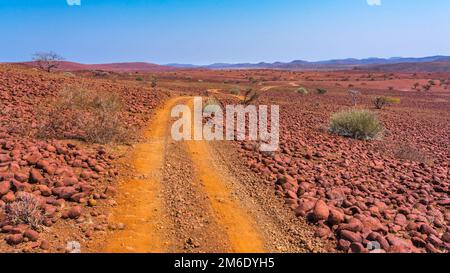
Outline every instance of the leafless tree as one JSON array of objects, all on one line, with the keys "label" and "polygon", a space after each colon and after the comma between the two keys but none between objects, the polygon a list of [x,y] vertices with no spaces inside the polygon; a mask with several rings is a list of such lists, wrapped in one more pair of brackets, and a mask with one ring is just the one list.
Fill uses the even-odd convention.
[{"label": "leafless tree", "polygon": [[33,59],[41,69],[46,71],[50,73],[54,69],[58,68],[59,64],[60,61],[64,60],[64,58],[57,54],[53,52],[38,52],[33,55]]},{"label": "leafless tree", "polygon": [[356,106],[359,100],[359,98],[361,94],[361,92],[356,90],[349,90],[348,92],[354,106]]}]

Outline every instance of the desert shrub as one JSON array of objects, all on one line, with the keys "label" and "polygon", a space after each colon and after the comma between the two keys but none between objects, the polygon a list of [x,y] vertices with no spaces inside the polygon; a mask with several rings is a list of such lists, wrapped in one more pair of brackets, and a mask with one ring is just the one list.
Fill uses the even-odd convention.
[{"label": "desert shrub", "polygon": [[14,225],[25,224],[29,225],[34,229],[40,229],[42,225],[44,218],[44,214],[42,209],[38,198],[32,194],[23,192],[18,193],[14,202],[6,204],[5,208],[5,212],[6,216],[8,222]]},{"label": "desert shrub", "polygon": [[308,95],[309,93],[308,89],[305,88],[305,87],[301,87],[297,89],[296,92],[301,95]]},{"label": "desert shrub", "polygon": [[330,128],[329,127],[330,132],[340,135],[357,139],[364,140],[368,140],[377,138],[381,132],[383,128],[375,114],[367,110],[361,110],[357,109],[355,110],[342,111],[335,114],[331,117]]},{"label": "desert shrub", "polygon": [[154,90],[156,88],[158,83],[157,82],[157,78],[153,76],[151,78],[151,86]]},{"label": "desert shrub", "polygon": [[240,88],[239,88],[235,87],[237,88],[232,88],[230,91],[231,94],[236,95],[240,95]]},{"label": "desert shrub", "polygon": [[64,72],[64,76],[71,77],[75,77],[75,74],[74,74],[70,72]]},{"label": "desert shrub", "polygon": [[322,88],[317,88],[316,91],[317,94],[322,95],[327,93],[327,90]]},{"label": "desert shrub", "polygon": [[256,100],[259,96],[260,95],[251,88],[247,88],[244,94],[244,98],[245,97],[242,103],[245,105],[249,105],[252,102]]},{"label": "desert shrub", "polygon": [[140,77],[136,77],[136,81],[144,81],[144,79],[143,78],[139,76]]},{"label": "desert shrub", "polygon": [[42,114],[43,118],[38,128],[38,137],[45,138],[54,138],[58,139],[71,138],[83,140],[92,143],[99,143],[103,144],[111,142],[123,142],[127,139],[126,135],[126,131],[120,119],[122,104],[118,96],[112,93],[100,92],[96,92],[81,88],[72,88],[63,90],[55,100],[50,103],[50,109],[46,109],[46,114]]},{"label": "desert shrub", "polygon": [[356,106],[360,99],[361,93],[360,91],[354,90],[349,90],[348,93],[349,97],[350,97],[353,104],[354,105]]},{"label": "desert shrub", "polygon": [[383,96],[380,96],[373,99],[373,103],[376,109],[381,109],[385,107],[386,106],[394,104],[400,104],[401,100],[398,98],[387,97]]},{"label": "desert shrub", "polygon": [[423,153],[418,149],[408,144],[401,144],[396,148],[394,152],[394,156],[398,159],[405,160],[413,161],[421,163],[426,163],[428,160],[425,154]]},{"label": "desert shrub", "polygon": [[111,74],[109,72],[100,70],[93,70],[92,72],[95,77],[107,77]]}]

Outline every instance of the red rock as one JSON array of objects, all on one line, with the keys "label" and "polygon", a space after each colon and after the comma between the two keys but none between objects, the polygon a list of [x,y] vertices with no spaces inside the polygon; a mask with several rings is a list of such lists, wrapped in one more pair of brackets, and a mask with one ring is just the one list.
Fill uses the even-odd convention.
[{"label": "red rock", "polygon": [[24,237],[28,238],[30,241],[35,242],[39,239],[39,233],[33,230],[29,229],[25,231],[23,235],[24,235]]},{"label": "red rock", "polygon": [[14,226],[9,225],[4,225],[6,226],[3,226],[1,231],[3,232],[1,233],[10,233],[12,231],[13,227]]},{"label": "red rock", "polygon": [[432,244],[433,246],[438,247],[443,247],[444,245],[443,241],[433,234],[432,234],[428,236],[427,241],[428,242]]},{"label": "red rock", "polygon": [[80,173],[80,177],[83,179],[89,179],[91,176],[91,172],[86,170],[84,170]]},{"label": "red rock", "polygon": [[40,248],[43,250],[48,250],[50,247],[50,245],[48,241],[44,240],[42,242],[41,240]]},{"label": "red rock", "polygon": [[400,214],[397,214],[395,218],[394,223],[402,227],[406,227],[408,225],[408,221],[405,215],[398,213]]},{"label": "red rock", "polygon": [[428,252],[433,253],[439,253],[439,250],[430,243],[428,243],[425,247]]},{"label": "red rock", "polygon": [[340,233],[341,238],[351,242],[362,242],[362,238],[363,239],[361,235],[357,233],[349,231],[350,230],[342,230]]},{"label": "red rock", "polygon": [[327,238],[331,235],[331,231],[328,227],[324,226],[325,227],[320,227],[316,228],[315,233],[315,237],[322,238]]},{"label": "red rock", "polygon": [[353,242],[355,243],[351,243],[350,248],[350,252],[353,253],[368,253],[368,251],[362,244],[358,242]]},{"label": "red rock", "polygon": [[0,154],[0,163],[5,163],[10,161],[11,160],[10,156],[9,156],[6,154]]},{"label": "red rock", "polygon": [[13,187],[17,193],[19,191],[28,192],[32,192],[32,188],[31,184],[27,183],[22,183],[17,181],[13,181]]},{"label": "red rock", "polygon": [[423,248],[425,247],[427,243],[422,239],[419,237],[414,237],[412,238],[411,239],[412,243],[417,247]]},{"label": "red rock", "polygon": [[74,177],[64,177],[63,182],[64,186],[72,186],[78,183],[78,179]]},{"label": "red rock", "polygon": [[350,248],[351,242],[350,242],[346,240],[340,239],[338,242],[338,246],[337,246],[339,250],[346,251],[348,251]]},{"label": "red rock", "polygon": [[363,227],[362,223],[359,223],[355,222],[353,223],[339,224],[338,229],[341,230],[348,230],[354,232],[360,232],[363,228]]},{"label": "red rock", "polygon": [[109,196],[114,196],[116,193],[117,192],[115,188],[111,186],[108,186],[105,190],[105,194]]},{"label": "red rock", "polygon": [[85,193],[81,192],[83,193],[78,193],[74,194],[71,196],[71,200],[73,200],[75,202],[79,202],[83,199],[86,198],[86,193]]},{"label": "red rock", "polygon": [[20,182],[27,182],[29,180],[29,176],[28,174],[20,173],[15,173],[14,176],[15,179]]},{"label": "red rock", "polygon": [[313,216],[316,221],[325,220],[327,220],[329,216],[329,209],[325,202],[322,200],[318,200],[315,205],[313,211]]},{"label": "red rock", "polygon": [[330,209],[330,213],[328,218],[328,222],[332,225],[337,225],[343,222],[344,222],[344,214],[336,209]]},{"label": "red rock", "polygon": [[52,190],[53,193],[61,198],[68,200],[72,197],[71,196],[77,193],[77,190],[73,187],[59,187],[57,188],[52,189]]},{"label": "red rock", "polygon": [[99,172],[104,172],[105,170],[102,166],[98,165],[97,165],[93,168],[96,172],[101,173]]},{"label": "red rock", "polygon": [[442,237],[442,240],[447,243],[450,243],[450,232],[445,232]]},{"label": "red rock", "polygon": [[43,170],[47,173],[51,175],[53,175],[55,173],[55,169],[52,167],[48,161],[41,159],[41,160],[37,162],[36,167]]},{"label": "red rock", "polygon": [[406,230],[411,231],[417,231],[419,227],[416,223],[412,222],[409,222],[407,226],[406,225]]},{"label": "red rock", "polygon": [[68,217],[72,219],[77,219],[81,216],[82,212],[82,208],[79,206],[74,206],[76,207],[72,207],[68,212]]},{"label": "red rock", "polygon": [[422,224],[420,227],[420,232],[423,234],[429,235],[432,234],[437,235],[437,233],[432,227],[427,224]]},{"label": "red rock", "polygon": [[4,182],[0,182],[0,197],[8,193],[10,189],[11,185],[12,184],[8,181],[2,181]]},{"label": "red rock", "polygon": [[51,196],[52,192],[50,188],[48,186],[44,185],[38,185],[37,188],[41,193],[42,196],[47,196],[45,197]]},{"label": "red rock", "polygon": [[23,242],[23,235],[21,234],[11,234],[13,235],[8,235],[5,240],[6,240],[7,243],[11,245],[17,245]]},{"label": "red rock", "polygon": [[34,165],[42,158],[42,155],[41,154],[36,152],[32,154],[27,157],[27,160],[29,164]]},{"label": "red rock", "polygon": [[30,183],[38,183],[40,184],[44,183],[45,179],[39,170],[33,168],[31,169],[30,170]]},{"label": "red rock", "polygon": [[10,203],[15,201],[16,199],[14,193],[11,191],[10,191],[2,197],[2,200],[6,203]]}]

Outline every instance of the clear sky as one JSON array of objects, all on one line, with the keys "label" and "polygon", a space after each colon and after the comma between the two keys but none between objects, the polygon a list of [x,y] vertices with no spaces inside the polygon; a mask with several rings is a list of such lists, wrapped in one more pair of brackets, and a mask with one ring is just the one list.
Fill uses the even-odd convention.
[{"label": "clear sky", "polygon": [[374,57],[450,55],[450,1],[446,0],[83,0],[77,5],[78,0],[0,0],[0,61],[20,61],[29,60],[35,51],[55,51],[69,60],[87,63],[97,63],[131,61],[145,61],[163,64],[175,62],[182,63],[207,64],[217,62],[234,62],[287,61],[302,59],[309,61],[353,57],[357,58]]}]

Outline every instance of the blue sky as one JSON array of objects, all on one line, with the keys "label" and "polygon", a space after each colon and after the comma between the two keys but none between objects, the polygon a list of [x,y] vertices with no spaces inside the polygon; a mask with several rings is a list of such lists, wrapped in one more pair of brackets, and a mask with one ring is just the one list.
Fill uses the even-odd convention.
[{"label": "blue sky", "polygon": [[81,0],[81,5],[68,5],[67,0],[0,0],[0,62],[29,60],[35,51],[55,51],[69,60],[87,63],[97,63],[131,61],[145,61],[163,64],[172,62],[202,64],[225,62],[289,61],[297,59],[318,60],[353,57],[357,58],[374,57],[450,55],[450,0],[381,0],[380,5],[369,5],[368,1],[376,4],[380,0]]}]

